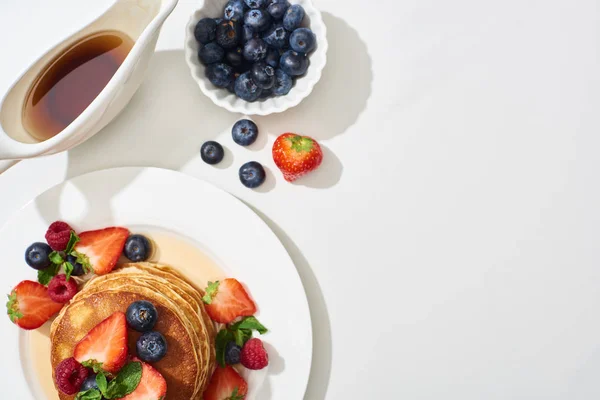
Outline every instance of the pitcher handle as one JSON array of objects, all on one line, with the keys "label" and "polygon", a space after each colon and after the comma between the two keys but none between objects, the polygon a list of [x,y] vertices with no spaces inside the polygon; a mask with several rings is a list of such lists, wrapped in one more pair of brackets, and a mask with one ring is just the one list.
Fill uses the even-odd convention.
[{"label": "pitcher handle", "polygon": [[1,174],[19,162],[21,160],[0,160],[0,174]]}]

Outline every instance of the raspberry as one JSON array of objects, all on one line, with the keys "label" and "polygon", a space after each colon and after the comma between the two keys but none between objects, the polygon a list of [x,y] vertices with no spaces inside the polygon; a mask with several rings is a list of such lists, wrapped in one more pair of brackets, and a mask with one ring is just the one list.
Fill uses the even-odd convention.
[{"label": "raspberry", "polygon": [[45,238],[47,242],[53,250],[58,251],[63,251],[66,249],[70,236],[72,229],[67,223],[60,221],[56,221],[51,224],[48,229],[46,233]]},{"label": "raspberry", "polygon": [[66,280],[66,274],[60,274],[52,278],[48,285],[48,292],[49,296],[54,302],[61,303],[66,303],[76,294],[78,289],[76,282],[72,279]]},{"label": "raspberry", "polygon": [[241,364],[245,367],[252,370],[258,370],[262,369],[268,365],[268,355],[265,349],[261,340],[257,338],[254,338],[247,341],[242,350],[240,358]]},{"label": "raspberry", "polygon": [[55,381],[57,386],[60,391],[67,395],[72,395],[77,393],[88,376],[89,371],[72,357],[61,361],[56,368],[55,375]]}]

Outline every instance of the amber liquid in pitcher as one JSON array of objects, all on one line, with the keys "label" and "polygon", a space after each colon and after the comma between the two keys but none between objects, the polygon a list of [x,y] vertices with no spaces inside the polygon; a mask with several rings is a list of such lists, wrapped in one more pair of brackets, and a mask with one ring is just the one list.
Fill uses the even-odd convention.
[{"label": "amber liquid in pitcher", "polygon": [[125,59],[133,46],[134,41],[124,33],[117,31],[102,31],[83,38],[72,45],[51,61],[34,82],[26,98],[23,110],[23,124],[28,133],[36,139],[42,141],[49,139],[59,133],[77,118],[92,102],[105,87],[111,79]]}]

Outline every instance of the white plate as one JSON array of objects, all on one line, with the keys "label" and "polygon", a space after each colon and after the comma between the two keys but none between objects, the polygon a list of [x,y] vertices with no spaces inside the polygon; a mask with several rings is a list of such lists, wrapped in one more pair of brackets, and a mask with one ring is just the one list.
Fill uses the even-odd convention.
[{"label": "white plate", "polygon": [[[135,226],[143,225],[168,230],[193,240],[209,251],[227,272],[247,285],[259,308],[259,319],[271,330],[262,338],[276,351],[270,352],[270,364],[267,373],[250,376],[248,400],[287,399],[302,399],[307,385],[312,355],[312,330],[307,299],[296,269],[285,249],[274,234],[262,220],[239,200],[212,185],[177,172],[152,168],[117,168],[90,173],[70,180],[47,191],[23,207],[0,231],[3,289],[7,293],[22,279],[35,279],[35,271],[26,265],[23,257],[26,247],[33,242],[42,240],[48,225],[55,220],[66,220],[80,231],[112,225]],[[28,333],[19,329],[5,317],[0,319],[2,355],[0,386],[15,399],[43,399],[33,372],[29,371],[26,345]]]}]

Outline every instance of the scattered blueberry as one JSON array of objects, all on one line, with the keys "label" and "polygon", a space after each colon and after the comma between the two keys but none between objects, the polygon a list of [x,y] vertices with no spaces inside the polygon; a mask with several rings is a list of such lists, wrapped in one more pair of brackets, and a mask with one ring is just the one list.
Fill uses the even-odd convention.
[{"label": "scattered blueberry", "polygon": [[274,68],[269,65],[264,61],[262,62],[258,62],[254,64],[251,70],[252,76],[253,81],[262,89],[270,89],[274,85],[275,77],[275,72]]},{"label": "scattered blueberry", "polygon": [[271,18],[269,14],[265,11],[261,9],[250,9],[244,16],[244,23],[251,28],[256,32],[260,32],[266,30],[271,22]]},{"label": "scattered blueberry", "polygon": [[316,38],[314,34],[310,29],[306,28],[299,28],[294,30],[290,36],[289,42],[292,49],[293,50],[300,53],[309,53],[315,48],[316,44]]},{"label": "scattered blueberry", "polygon": [[145,236],[138,234],[134,234],[129,236],[125,243],[124,250],[123,250],[125,257],[134,262],[138,262],[145,261],[149,259],[152,253],[152,247],[151,243]]},{"label": "scattered blueberry", "polygon": [[265,7],[267,0],[244,0],[246,5],[250,8],[253,9],[257,9]]},{"label": "scattered blueberry", "polygon": [[258,128],[256,124],[252,121],[247,119],[242,119],[235,123],[232,129],[232,135],[233,141],[239,145],[243,146],[247,146],[255,142],[258,136]]},{"label": "scattered blueberry", "polygon": [[208,65],[205,70],[205,74],[211,83],[218,87],[224,88],[228,86],[233,79],[233,74],[234,72],[232,67],[226,64],[222,63],[217,63]]},{"label": "scattered blueberry", "polygon": [[296,76],[303,75],[306,71],[308,67],[308,58],[304,55],[291,50],[289,50],[282,54],[280,61],[280,68],[286,73],[291,76]]},{"label": "scattered blueberry", "polygon": [[232,0],[227,3],[224,9],[224,20],[242,20],[244,14],[245,8],[243,0]]},{"label": "scattered blueberry", "polygon": [[96,381],[96,374],[92,373],[88,375],[88,376],[84,381],[82,385],[79,390],[80,392],[84,392],[88,390],[95,389],[99,389],[97,384]]},{"label": "scattered blueberry", "polygon": [[69,254],[70,255],[67,255],[66,261],[70,263],[73,267],[73,270],[71,274],[73,276],[81,276],[85,274],[85,271],[82,264],[77,262],[77,257],[73,255]]},{"label": "scattered blueberry", "polygon": [[241,26],[239,22],[234,20],[225,20],[217,25],[216,32],[216,40],[219,45],[225,49],[228,49],[236,47],[240,41],[241,35]]},{"label": "scattered blueberry", "polygon": [[258,38],[253,38],[247,42],[244,46],[243,51],[244,58],[249,61],[256,62],[263,60],[266,56],[268,48],[266,43],[262,39]]},{"label": "scattered blueberry", "polygon": [[220,61],[224,58],[225,54],[225,50],[216,43],[212,42],[201,47],[198,52],[198,57],[201,63],[205,65],[215,63]]},{"label": "scattered blueberry", "polygon": [[283,18],[283,24],[284,28],[291,32],[300,26],[305,15],[305,11],[301,5],[295,4],[287,9]]},{"label": "scattered blueberry", "polygon": [[200,151],[202,160],[206,163],[213,165],[218,163],[223,160],[224,155],[224,151],[222,146],[218,142],[212,141],[206,141],[201,147]]},{"label": "scattered blueberry", "polygon": [[25,256],[25,260],[28,265],[33,268],[37,270],[42,270],[50,266],[51,262],[49,256],[53,251],[51,247],[47,244],[42,242],[36,242],[31,245],[26,249]]},{"label": "scattered blueberry", "polygon": [[214,19],[210,18],[202,18],[197,24],[195,28],[194,33],[196,40],[202,44],[206,44],[216,39],[216,30],[217,24]]},{"label": "scattered blueberry", "polygon": [[267,53],[267,55],[265,59],[266,63],[274,68],[277,68],[279,64],[280,54],[278,50],[276,49],[270,48]]},{"label": "scattered blueberry", "polygon": [[281,24],[274,25],[264,34],[263,39],[269,46],[279,49],[283,48],[289,43],[290,34]]},{"label": "scattered blueberry", "polygon": [[268,13],[275,19],[281,19],[284,15],[287,10],[290,6],[290,3],[286,0],[278,0],[280,1],[275,1],[270,4],[267,9]]},{"label": "scattered blueberry", "polygon": [[168,346],[165,338],[160,332],[154,331],[150,331],[141,335],[137,341],[136,348],[139,358],[143,361],[152,363],[161,360],[166,355]]},{"label": "scattered blueberry", "polygon": [[228,342],[225,349],[225,363],[229,365],[233,365],[238,364],[240,363],[241,347],[236,344],[236,343],[232,341],[233,342]]},{"label": "scattered blueberry", "polygon": [[244,60],[243,54],[242,53],[242,49],[238,47],[229,51],[225,54],[225,60],[230,66],[235,67],[239,67],[243,64]]},{"label": "scattered blueberry", "polygon": [[242,32],[242,39],[243,43],[245,43],[249,40],[253,38],[257,37],[257,33],[254,32],[252,28],[246,25],[243,25]]},{"label": "scattered blueberry", "polygon": [[158,318],[158,313],[155,307],[151,302],[145,300],[142,300],[131,303],[126,310],[126,319],[129,327],[139,332],[147,332],[153,329]]},{"label": "scattered blueberry", "polygon": [[275,70],[275,81],[274,85],[272,89],[273,93],[277,96],[287,95],[291,89],[293,85],[293,81],[291,77],[280,69]]},{"label": "scattered blueberry", "polygon": [[241,166],[239,172],[239,176],[241,183],[245,186],[249,188],[255,188],[261,185],[265,180],[266,175],[263,166],[259,163],[255,161],[250,161]]},{"label": "scattered blueberry", "polygon": [[251,78],[250,76],[250,72],[245,72],[237,78],[234,89],[237,96],[246,101],[251,102],[257,100],[261,93],[261,90]]}]

